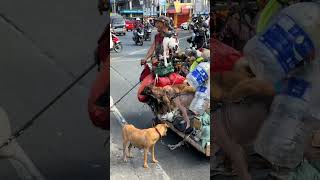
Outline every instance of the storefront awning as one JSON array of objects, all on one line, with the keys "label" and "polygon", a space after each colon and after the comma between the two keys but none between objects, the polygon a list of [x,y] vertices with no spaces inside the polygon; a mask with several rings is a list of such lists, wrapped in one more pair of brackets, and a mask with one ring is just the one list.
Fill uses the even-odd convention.
[{"label": "storefront awning", "polygon": [[122,14],[143,14],[143,10],[123,10],[119,12]]},{"label": "storefront awning", "polygon": [[192,7],[188,5],[184,5],[186,6],[182,6],[181,9],[181,13],[184,14],[189,14]]},{"label": "storefront awning", "polygon": [[168,7],[167,12],[167,13],[172,14],[178,13],[179,14],[189,14],[191,9],[192,9],[192,4],[190,3],[184,3],[176,2],[172,4]]},{"label": "storefront awning", "polygon": [[170,6],[167,10],[168,15],[169,14],[173,14],[176,13],[176,10],[174,6]]}]

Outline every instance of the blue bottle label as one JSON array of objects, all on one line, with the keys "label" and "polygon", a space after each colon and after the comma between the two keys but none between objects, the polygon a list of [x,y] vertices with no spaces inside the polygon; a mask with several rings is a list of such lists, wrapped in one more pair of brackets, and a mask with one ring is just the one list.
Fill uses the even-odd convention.
[{"label": "blue bottle label", "polygon": [[302,79],[299,79],[295,77],[294,77],[287,79],[286,84],[283,93],[290,96],[302,99],[306,91],[310,86],[310,83]]},{"label": "blue bottle label", "polygon": [[197,91],[202,93],[206,93],[207,89],[207,87],[203,86],[199,86],[201,87],[198,87]]},{"label": "blue bottle label", "polygon": [[199,67],[198,67],[193,71],[192,71],[191,75],[192,73],[192,75],[196,80],[199,85],[201,85],[208,79],[208,75],[206,71]]},{"label": "blue bottle label", "polygon": [[283,70],[287,73],[298,66],[301,62],[307,59],[314,59],[315,50],[314,46],[311,40],[308,36],[298,24],[290,17],[286,15],[281,15],[283,16],[278,17],[278,21],[267,30],[259,39],[270,51],[277,59]]}]

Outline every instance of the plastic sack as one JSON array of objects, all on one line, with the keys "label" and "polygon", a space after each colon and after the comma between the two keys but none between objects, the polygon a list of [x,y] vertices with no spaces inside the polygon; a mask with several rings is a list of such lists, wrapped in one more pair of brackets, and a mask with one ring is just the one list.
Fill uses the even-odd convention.
[{"label": "plastic sack", "polygon": [[88,110],[89,116],[91,121],[95,126],[105,130],[110,130],[109,117],[109,110],[108,105],[106,106],[104,105],[109,104],[109,101],[103,103],[102,107],[98,102],[101,97],[105,98],[109,89],[110,85],[109,83],[110,75],[109,71],[110,61],[108,61],[109,57],[110,40],[109,39],[109,23],[105,29],[98,41],[98,45],[95,56],[97,63],[101,64],[101,68],[90,90],[88,101]]},{"label": "plastic sack", "polygon": [[210,46],[213,51],[211,58],[211,60],[213,63],[211,70],[211,72],[219,72],[228,71],[232,70],[235,63],[239,60],[242,55],[240,52],[225,44],[217,40],[212,38],[210,42]]},{"label": "plastic sack", "polygon": [[[158,87],[163,87],[168,85],[181,84],[184,82],[185,78],[177,73],[172,73],[167,77],[158,77],[158,80],[155,85]],[[147,86],[154,83],[155,79],[154,75],[152,74],[148,74],[141,82],[141,84],[138,90],[138,100],[141,102],[147,102],[148,98],[146,95],[142,95],[142,93],[146,86]]]},{"label": "plastic sack", "polygon": [[[170,85],[179,84],[183,84],[184,80],[185,82],[185,77],[182,76],[177,73],[171,73],[168,77],[170,81]],[[169,85],[168,83],[167,85]]]}]

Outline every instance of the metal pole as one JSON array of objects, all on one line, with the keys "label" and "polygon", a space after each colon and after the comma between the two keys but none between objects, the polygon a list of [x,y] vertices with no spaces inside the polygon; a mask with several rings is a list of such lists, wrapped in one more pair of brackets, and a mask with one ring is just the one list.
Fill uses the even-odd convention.
[{"label": "metal pole", "polygon": [[113,13],[116,13],[116,0],[114,0],[114,4]]},{"label": "metal pole", "polygon": [[[131,12],[132,9],[132,0],[129,0],[129,8]],[[130,17],[132,17],[132,13],[130,13]]]}]

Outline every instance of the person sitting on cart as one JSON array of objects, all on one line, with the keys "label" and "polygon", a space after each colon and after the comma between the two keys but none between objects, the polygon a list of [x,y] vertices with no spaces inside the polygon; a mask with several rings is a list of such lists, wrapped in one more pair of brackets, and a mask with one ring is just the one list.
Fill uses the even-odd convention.
[{"label": "person sitting on cart", "polygon": [[141,65],[144,65],[151,57],[151,60],[153,68],[154,68],[158,65],[161,55],[163,55],[163,41],[164,37],[168,34],[174,33],[173,31],[169,31],[173,29],[170,25],[170,20],[168,17],[164,16],[160,16],[160,17],[154,20],[155,21],[155,25],[157,29],[158,33],[155,36],[154,41],[149,49],[145,58],[141,60]]},{"label": "person sitting on cart", "polygon": [[[173,29],[170,25],[170,20],[169,18],[164,16],[160,16],[159,18],[155,19],[155,24],[158,31],[158,32],[155,36],[155,37],[154,41],[149,49],[145,58],[141,60],[141,65],[143,65],[147,63],[148,59],[152,58],[151,59],[153,73],[155,73],[154,70],[158,67],[160,66],[161,57],[163,54],[163,39],[168,35],[173,35],[174,33],[173,31],[169,31]],[[190,120],[189,119],[186,110],[186,108],[182,108],[180,103],[176,102],[180,107],[179,110],[184,109],[182,112],[184,119],[185,124],[185,128],[184,132],[191,132]],[[178,73],[177,76],[181,80],[178,76],[180,76]],[[146,69],[149,66],[145,66]],[[143,78],[141,78],[141,81],[143,81]],[[174,102],[177,99],[173,99]],[[142,82],[142,84],[147,85]]]}]

